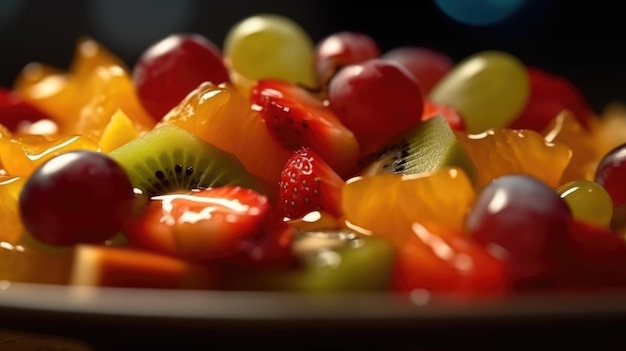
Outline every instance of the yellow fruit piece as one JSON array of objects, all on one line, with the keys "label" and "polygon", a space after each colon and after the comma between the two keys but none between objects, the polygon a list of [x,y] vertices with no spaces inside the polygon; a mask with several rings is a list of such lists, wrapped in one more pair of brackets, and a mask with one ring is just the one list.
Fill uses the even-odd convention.
[{"label": "yellow fruit piece", "polygon": [[545,140],[550,143],[559,143],[568,146],[572,152],[572,157],[564,171],[560,183],[561,185],[576,180],[593,180],[596,167],[601,155],[598,145],[589,131],[585,130],[572,113],[568,111],[564,111],[556,117],[543,133]]},{"label": "yellow fruit piece", "polygon": [[67,284],[72,261],[71,250],[61,252],[48,250],[21,243],[13,243],[6,241],[0,241],[0,281],[4,280],[16,282],[47,284]]},{"label": "yellow fruit piece", "polygon": [[83,150],[100,151],[100,146],[96,142],[89,138],[81,135],[67,135],[50,140],[42,136],[33,135],[10,139],[0,138],[0,161],[8,174],[14,176],[28,176],[39,166],[49,159],[64,152],[72,150]]},{"label": "yellow fruit piece", "polygon": [[69,71],[64,74],[50,72],[49,76],[33,78],[18,78],[18,83],[14,88],[25,100],[38,107],[49,115],[58,123],[61,134],[81,134],[98,141],[104,128],[108,124],[111,117],[118,109],[122,109],[133,122],[136,128],[140,130],[150,130],[156,123],[143,108],[137,96],[128,70],[121,60],[107,50],[97,42],[89,38],[82,38],[77,45],[75,54]]},{"label": "yellow fruit piece", "polygon": [[124,112],[118,109],[104,129],[100,141],[100,146],[103,152],[107,153],[116,148],[138,137],[140,133],[135,128],[132,122]]},{"label": "yellow fruit piece", "polygon": [[16,177],[0,176],[0,242],[17,242],[21,236],[24,229],[19,216],[18,203],[19,194],[24,184],[24,178],[20,177]]},{"label": "yellow fruit piece", "polygon": [[249,171],[270,184],[278,184],[282,170],[291,153],[275,141],[258,112],[251,109],[250,102],[231,84],[215,85],[206,81],[194,90],[165,116],[157,126],[168,124],[174,124],[196,135],[203,140],[235,155]]},{"label": "yellow fruit piece", "polygon": [[556,189],[561,183],[562,175],[572,156],[572,150],[564,144],[547,142],[541,134],[532,130],[517,130],[503,128],[499,129],[491,129],[479,134],[469,134],[457,132],[458,139],[463,145],[473,161],[478,171],[478,177],[475,189],[479,189],[500,176],[508,174],[523,174],[535,177]]},{"label": "yellow fruit piece", "polygon": [[462,169],[445,167],[435,171],[409,175],[391,174],[381,174],[352,178],[344,186],[342,190],[342,207],[346,221],[363,229],[368,230],[374,235],[381,235],[395,242],[403,242],[403,237],[411,232],[410,227],[416,222],[426,226],[435,226],[453,229],[459,232],[463,230],[465,218],[476,196],[472,183]]}]

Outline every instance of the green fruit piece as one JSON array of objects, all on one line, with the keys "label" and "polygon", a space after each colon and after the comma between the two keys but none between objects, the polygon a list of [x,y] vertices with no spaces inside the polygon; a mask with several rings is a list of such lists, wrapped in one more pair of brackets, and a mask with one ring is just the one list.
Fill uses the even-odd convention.
[{"label": "green fruit piece", "polygon": [[470,180],[475,181],[477,174],[476,167],[466,151],[443,116],[438,115],[423,122],[386,148],[375,161],[366,166],[362,173],[364,175],[370,175],[384,173],[413,174],[432,171],[445,167],[458,167],[464,170]]},{"label": "green fruit piece", "polygon": [[506,127],[522,110],[526,104],[529,96],[530,85],[525,65],[512,55],[499,51],[485,51],[472,55],[459,63],[439,81],[437,85],[430,92],[429,97],[432,101],[454,108],[463,115],[468,133],[480,133],[488,129]]},{"label": "green fruit piece", "polygon": [[145,202],[146,197],[201,188],[214,187],[228,185],[236,185],[249,188],[263,193],[261,183],[247,171],[240,161],[232,154],[210,144],[181,128],[174,125],[164,125],[150,131],[110,152],[110,156],[121,164],[128,174],[134,187],[140,190],[143,195],[138,197],[138,202]]},{"label": "green fruit piece", "polygon": [[237,274],[230,284],[231,288],[249,290],[292,291],[314,293],[352,292],[361,291],[384,291],[390,288],[393,265],[395,258],[395,251],[389,242],[381,238],[361,235],[349,230],[331,230],[297,232],[294,239],[293,250],[298,263],[292,268],[273,269],[265,270],[261,272],[248,270],[242,274]]}]

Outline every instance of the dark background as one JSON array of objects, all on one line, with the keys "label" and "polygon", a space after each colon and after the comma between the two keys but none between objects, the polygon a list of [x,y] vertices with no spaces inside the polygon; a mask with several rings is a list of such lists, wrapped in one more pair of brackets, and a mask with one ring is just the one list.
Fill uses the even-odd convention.
[{"label": "dark background", "polygon": [[475,27],[456,22],[444,14],[432,0],[405,1],[389,0],[367,4],[361,1],[319,0],[116,0],[0,0],[0,86],[10,86],[20,69],[30,62],[38,61],[65,68],[69,65],[77,38],[82,35],[92,36],[119,56],[131,66],[146,47],[174,31],[193,31],[201,33],[220,46],[227,31],[237,20],[259,12],[272,12],[287,15],[302,25],[316,42],[335,31],[348,30],[365,32],[378,41],[383,51],[402,45],[428,46],[443,51],[457,61],[479,50],[498,49],[509,51],[524,62],[566,77],[578,86],[597,111],[613,100],[626,101],[626,14],[621,8],[619,1],[584,1],[530,0],[520,13],[502,24],[485,27]]}]

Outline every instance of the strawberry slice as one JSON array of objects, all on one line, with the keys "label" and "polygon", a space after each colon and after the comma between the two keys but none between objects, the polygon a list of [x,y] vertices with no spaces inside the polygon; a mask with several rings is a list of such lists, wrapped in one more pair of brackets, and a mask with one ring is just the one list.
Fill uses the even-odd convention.
[{"label": "strawberry slice", "polygon": [[334,216],[341,217],[340,195],[344,180],[326,163],[324,159],[311,149],[302,146],[299,150],[295,151],[286,164],[282,172],[279,187],[279,202],[282,206],[283,217],[289,219],[297,219],[313,211],[325,211]]},{"label": "strawberry slice", "polygon": [[251,91],[252,108],[259,111],[274,138],[289,149],[294,151],[303,146],[310,148],[320,155],[340,176],[349,176],[356,170],[359,151],[358,143],[352,131],[345,127],[329,108],[313,95],[300,86],[276,79],[262,79],[257,82]]},{"label": "strawberry slice", "polygon": [[205,260],[235,256],[240,253],[241,247],[245,240],[257,233],[271,209],[268,199],[264,196],[251,189],[230,185],[228,186],[194,190],[184,193],[167,194],[152,197],[144,211],[128,225],[126,232],[131,245],[154,252],[191,260]]}]

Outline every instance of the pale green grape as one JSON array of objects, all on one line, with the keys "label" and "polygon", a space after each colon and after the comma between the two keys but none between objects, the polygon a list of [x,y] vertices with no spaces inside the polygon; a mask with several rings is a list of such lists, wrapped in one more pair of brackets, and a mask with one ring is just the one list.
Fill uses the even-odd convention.
[{"label": "pale green grape", "polygon": [[525,65],[512,55],[502,51],[483,51],[469,57],[454,66],[452,70],[445,75],[433,89],[429,95],[433,101],[455,108],[464,116],[467,129],[470,133],[479,133],[491,128],[497,128],[506,127],[521,111],[527,102],[529,94],[529,81]]},{"label": "pale green grape", "polygon": [[613,204],[611,198],[606,190],[602,186],[595,182],[587,180],[577,180],[562,185],[558,190],[559,195],[566,201],[572,212],[574,218],[607,227],[609,226],[613,212]]},{"label": "pale green grape", "polygon": [[238,73],[251,80],[255,80],[263,78],[277,78],[314,87],[315,82],[314,67],[314,43],[306,31],[295,22],[288,18],[274,14],[261,14],[249,17],[235,24],[228,32],[224,41],[224,54],[231,68]]}]

